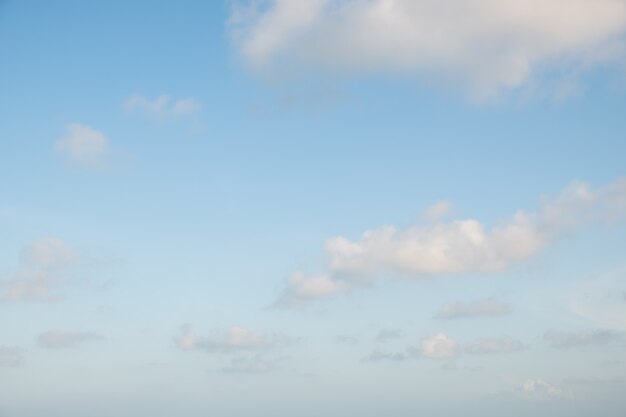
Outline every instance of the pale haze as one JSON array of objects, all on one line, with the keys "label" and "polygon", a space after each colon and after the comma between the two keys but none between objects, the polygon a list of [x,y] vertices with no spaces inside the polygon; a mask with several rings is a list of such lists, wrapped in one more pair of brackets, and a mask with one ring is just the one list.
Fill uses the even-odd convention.
[{"label": "pale haze", "polygon": [[0,417],[193,417],[444,416],[622,417],[626,408],[626,19],[626,0],[251,0],[159,2],[117,0],[102,2],[0,0]]}]

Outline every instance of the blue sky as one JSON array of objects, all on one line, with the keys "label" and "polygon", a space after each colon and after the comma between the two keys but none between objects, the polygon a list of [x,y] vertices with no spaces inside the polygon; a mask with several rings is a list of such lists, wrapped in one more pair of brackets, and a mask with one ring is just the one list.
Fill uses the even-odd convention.
[{"label": "blue sky", "polygon": [[624,156],[626,152],[626,3],[622,0],[519,1],[459,0],[444,7],[431,0],[271,0],[256,2],[76,2],[0,1],[0,378],[0,416],[219,415],[459,415],[620,415],[626,378],[626,190]]}]

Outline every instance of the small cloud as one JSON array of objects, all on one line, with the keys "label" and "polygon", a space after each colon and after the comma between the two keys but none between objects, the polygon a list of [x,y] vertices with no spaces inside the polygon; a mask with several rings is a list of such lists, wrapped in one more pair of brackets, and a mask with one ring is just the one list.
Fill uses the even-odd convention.
[{"label": "small cloud", "polygon": [[464,352],[470,354],[491,354],[510,353],[524,349],[524,345],[520,342],[508,337],[504,337],[500,338],[489,338],[481,339],[473,343],[468,345],[464,348]]},{"label": "small cloud", "polygon": [[278,299],[274,304],[275,307],[281,307],[285,308],[302,306],[308,301],[320,298],[328,297],[350,291],[350,286],[346,283],[338,281],[329,276],[324,275],[308,277],[298,271],[288,279],[286,288]]},{"label": "small cloud", "polygon": [[24,350],[20,348],[13,346],[0,346],[0,367],[15,367],[20,366],[23,362],[23,354]]},{"label": "small cloud", "polygon": [[90,332],[55,331],[49,331],[40,335],[37,339],[37,343],[39,347],[47,349],[65,349],[74,348],[81,344],[88,342],[95,341],[103,339],[103,337],[97,334]]},{"label": "small cloud", "polygon": [[551,400],[571,397],[571,394],[541,379],[529,379],[524,382],[521,387],[521,391],[530,399],[537,400]]},{"label": "small cloud", "polygon": [[438,318],[447,320],[454,319],[468,318],[485,317],[496,317],[506,315],[510,313],[510,307],[505,303],[492,299],[481,299],[468,304],[457,302],[444,305],[440,310],[437,315]]},{"label": "small cloud", "polygon": [[276,364],[272,362],[269,362],[259,357],[256,357],[251,359],[247,358],[236,358],[232,359],[229,365],[220,369],[221,372],[225,373],[248,374],[263,374],[271,372],[276,369]]},{"label": "small cloud", "polygon": [[0,300],[9,301],[48,301],[57,298],[51,291],[55,288],[61,286],[66,281],[72,270],[78,264],[79,258],[77,253],[60,239],[51,237],[45,237],[26,244],[21,251],[20,258],[20,265],[17,271],[11,279],[0,282]]},{"label": "small cloud", "polygon": [[407,354],[399,352],[393,353],[385,352],[377,349],[372,352],[367,356],[361,359],[362,362],[370,362],[391,361],[403,361],[409,358],[408,357]]},{"label": "small cloud", "polygon": [[402,332],[398,330],[388,329],[381,329],[378,333],[375,339],[377,343],[378,342],[381,343],[385,343],[389,341],[389,340],[398,339],[402,338],[403,336]]},{"label": "small cloud", "polygon": [[546,343],[551,347],[557,349],[566,349],[578,347],[593,346],[602,346],[615,341],[620,341],[624,339],[623,334],[611,331],[605,330],[570,332],[564,332],[551,330],[545,333],[543,337],[545,343]]},{"label": "small cloud", "polygon": [[84,167],[99,167],[103,164],[104,160],[110,151],[110,142],[102,133],[86,125],[75,123],[67,125],[67,135],[55,142],[54,147],[56,151],[70,160]]},{"label": "small cloud", "polygon": [[437,334],[426,339],[422,340],[419,351],[420,356],[432,359],[449,359],[456,356],[456,343],[442,332],[438,332]]},{"label": "small cloud", "polygon": [[161,121],[168,119],[177,118],[196,114],[200,111],[201,107],[199,102],[192,98],[187,98],[174,100],[168,95],[163,94],[152,99],[146,98],[145,96],[136,93],[128,97],[123,103],[124,110],[130,113],[139,113],[147,115]]},{"label": "small cloud", "polygon": [[240,351],[251,351],[272,348],[286,345],[295,341],[283,335],[274,334],[270,335],[260,332],[253,331],[245,327],[238,326],[234,326],[225,331],[217,332],[207,337],[199,337],[189,326],[183,326],[181,335],[175,338],[175,342],[178,347],[183,350],[200,350],[208,352],[229,353]]}]

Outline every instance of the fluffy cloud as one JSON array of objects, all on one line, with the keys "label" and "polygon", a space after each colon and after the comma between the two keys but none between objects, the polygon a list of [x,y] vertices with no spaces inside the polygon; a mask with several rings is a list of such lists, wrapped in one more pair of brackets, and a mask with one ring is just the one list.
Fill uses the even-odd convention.
[{"label": "fluffy cloud", "polygon": [[521,342],[508,337],[503,337],[499,338],[489,338],[481,339],[464,347],[464,352],[470,354],[490,354],[509,353],[521,350],[525,347]]},{"label": "fluffy cloud", "polygon": [[443,319],[452,319],[501,316],[511,313],[508,305],[493,299],[485,299],[466,304],[457,302],[444,305],[437,314],[437,317]]},{"label": "fluffy cloud", "polygon": [[281,346],[290,343],[292,340],[285,336],[276,334],[270,335],[260,332],[253,331],[247,328],[239,326],[234,326],[225,331],[215,333],[207,337],[199,337],[189,326],[184,326],[180,335],[174,339],[178,347],[183,350],[202,350],[208,352],[230,353],[240,351],[252,351],[266,349]]},{"label": "fluffy cloud", "polygon": [[136,112],[146,114],[157,119],[162,120],[169,118],[190,115],[197,113],[200,109],[200,104],[194,98],[189,98],[173,100],[169,95],[161,95],[151,100],[140,94],[133,94],[124,101],[123,108],[128,112]]},{"label": "fluffy cloud", "polygon": [[443,333],[439,332],[436,334],[421,341],[419,352],[420,356],[432,359],[449,359],[455,356],[457,352],[457,348],[455,342]]},{"label": "fluffy cloud", "polygon": [[23,362],[23,350],[17,347],[11,346],[0,346],[0,367],[15,367],[21,365]]},{"label": "fluffy cloud", "polygon": [[104,162],[104,158],[110,153],[110,144],[108,139],[100,132],[89,126],[76,123],[67,125],[67,132],[66,136],[56,141],[54,147],[56,151],[65,156],[72,161],[86,167],[98,167]]},{"label": "fluffy cloud", "polygon": [[624,60],[624,33],[626,29],[626,3],[622,0],[511,0],[504,2],[496,0],[456,0],[443,6],[438,0],[300,0],[236,1],[230,20],[230,32],[235,45],[246,61],[257,71],[271,73],[287,70],[303,73],[312,68],[338,74],[387,73],[461,83],[473,93],[482,97],[496,94],[499,90],[520,87],[540,70],[559,71],[581,71],[593,65]]},{"label": "fluffy cloud", "polygon": [[310,278],[296,272],[288,281],[286,288],[276,304],[286,306],[300,305],[309,300],[326,297],[348,292],[356,288],[369,285],[383,274],[413,278],[432,278],[444,274],[499,271],[514,263],[527,259],[566,232],[584,225],[596,223],[610,223],[622,218],[626,212],[626,179],[622,178],[607,186],[596,190],[583,183],[575,183],[568,187],[556,198],[544,200],[541,208],[536,214],[520,210],[509,219],[489,229],[475,219],[456,220],[449,222],[437,222],[403,228],[388,226],[364,232],[360,239],[353,240],[343,237],[333,237],[326,242],[326,249],[330,258],[328,273]]},{"label": "fluffy cloud", "polygon": [[614,341],[619,341],[624,339],[623,334],[605,330],[570,332],[563,332],[551,330],[545,333],[543,337],[544,340],[550,347],[558,349],[566,349],[578,347],[593,346],[602,346]]},{"label": "fluffy cloud", "polygon": [[65,349],[77,347],[77,346],[86,342],[94,341],[102,339],[102,336],[96,334],[91,332],[54,331],[49,331],[40,335],[37,339],[37,343],[39,347],[49,349]]},{"label": "fluffy cloud", "polygon": [[11,301],[43,301],[53,299],[57,297],[52,293],[52,289],[62,285],[66,280],[71,270],[77,263],[79,258],[77,253],[60,239],[51,237],[45,237],[25,245],[21,252],[20,259],[20,267],[12,279],[0,282],[0,300]]}]

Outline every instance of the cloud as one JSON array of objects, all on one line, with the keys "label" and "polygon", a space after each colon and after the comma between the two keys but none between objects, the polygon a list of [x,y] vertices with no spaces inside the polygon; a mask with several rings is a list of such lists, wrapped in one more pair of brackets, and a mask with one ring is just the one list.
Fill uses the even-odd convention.
[{"label": "cloud", "polygon": [[524,382],[521,387],[522,392],[530,399],[545,400],[551,400],[569,397],[572,395],[563,390],[541,379],[537,378],[538,379],[529,379]]},{"label": "cloud", "polygon": [[605,330],[570,332],[564,332],[551,330],[544,334],[543,339],[550,347],[558,349],[566,349],[578,347],[593,346],[602,346],[615,341],[620,341],[624,339],[623,334]]},{"label": "cloud", "polygon": [[432,359],[449,359],[456,356],[457,350],[455,342],[443,333],[439,332],[436,334],[423,340],[420,345],[419,354],[420,356]]},{"label": "cloud", "polygon": [[179,99],[173,100],[169,95],[161,95],[153,99],[146,98],[145,96],[136,93],[128,97],[123,103],[123,109],[130,113],[135,112],[145,114],[160,120],[181,117],[191,115],[198,113],[201,107],[199,102],[192,98]]},{"label": "cloud", "polygon": [[356,345],[359,344],[359,338],[358,336],[350,335],[337,335],[335,338],[335,342],[338,344]]},{"label": "cloud", "polygon": [[300,0],[236,1],[229,20],[229,29],[234,45],[244,59],[255,71],[284,77],[286,71],[298,74],[313,70],[345,76],[381,73],[461,84],[477,97],[493,96],[502,90],[518,88],[541,72],[563,73],[565,80],[571,78],[571,74],[598,65],[624,61],[624,33],[626,29],[626,3],[620,0],[511,0],[504,2],[496,0],[456,0],[444,7],[438,0]]},{"label": "cloud", "polygon": [[474,318],[477,317],[494,317],[506,315],[510,313],[510,309],[508,305],[499,301],[492,299],[483,299],[467,304],[456,302],[444,305],[437,314],[437,318],[446,319]]},{"label": "cloud", "polygon": [[389,341],[390,340],[402,338],[403,335],[401,331],[397,330],[389,329],[381,329],[378,333],[375,339],[377,343],[378,342],[381,343],[385,343]]},{"label": "cloud", "polygon": [[377,349],[372,352],[367,356],[361,359],[362,362],[369,362],[392,361],[397,361],[395,362],[407,360],[408,358],[407,354],[401,352],[391,353],[382,351]]},{"label": "cloud", "polygon": [[73,162],[85,167],[100,167],[104,161],[105,157],[110,153],[110,142],[102,133],[86,125],[74,123],[67,125],[67,135],[55,142],[54,147],[56,151],[66,157]]},{"label": "cloud", "polygon": [[73,267],[77,265],[79,258],[77,253],[60,239],[52,237],[45,237],[25,244],[20,255],[20,266],[12,278],[8,280],[0,281],[0,300],[9,301],[45,301],[57,298],[52,292],[53,289],[63,285],[66,281]]},{"label": "cloud", "polygon": [[447,216],[452,213],[453,209],[452,204],[446,201],[442,201],[433,205],[426,210],[425,214],[428,219],[432,221],[439,221]]},{"label": "cloud", "polygon": [[274,304],[274,307],[299,307],[308,301],[319,298],[332,296],[338,294],[344,293],[350,290],[349,284],[335,280],[331,277],[322,275],[318,276],[307,277],[300,272],[295,272],[287,281],[287,285],[283,292]]},{"label": "cloud", "polygon": [[0,367],[15,367],[20,366],[23,362],[23,354],[24,350],[20,348],[13,346],[0,346]]},{"label": "cloud", "polygon": [[543,200],[540,211],[533,213],[520,210],[509,219],[498,223],[490,229],[475,219],[468,219],[429,223],[400,228],[391,226],[365,231],[359,239],[353,240],[340,236],[327,239],[326,250],[330,258],[328,272],[324,274],[308,277],[299,272],[290,277],[286,287],[275,304],[288,307],[301,305],[307,301],[343,294],[360,287],[369,286],[380,276],[401,277],[417,279],[430,279],[438,276],[474,272],[490,273],[502,270],[513,264],[526,260],[567,232],[589,224],[610,224],[623,218],[626,213],[626,178],[621,178],[610,185],[594,190],[585,183],[573,183],[555,198]]},{"label": "cloud", "polygon": [[276,334],[268,335],[264,333],[253,331],[245,327],[237,326],[232,326],[228,330],[215,333],[207,337],[199,337],[189,326],[184,326],[179,336],[174,339],[178,347],[183,350],[201,350],[206,352],[229,353],[240,351],[254,351],[283,346],[294,341],[283,335]]},{"label": "cloud", "polygon": [[481,339],[466,346],[463,351],[468,354],[491,354],[510,353],[524,349],[524,345],[518,341],[508,337],[503,337],[499,338],[489,338]]}]

